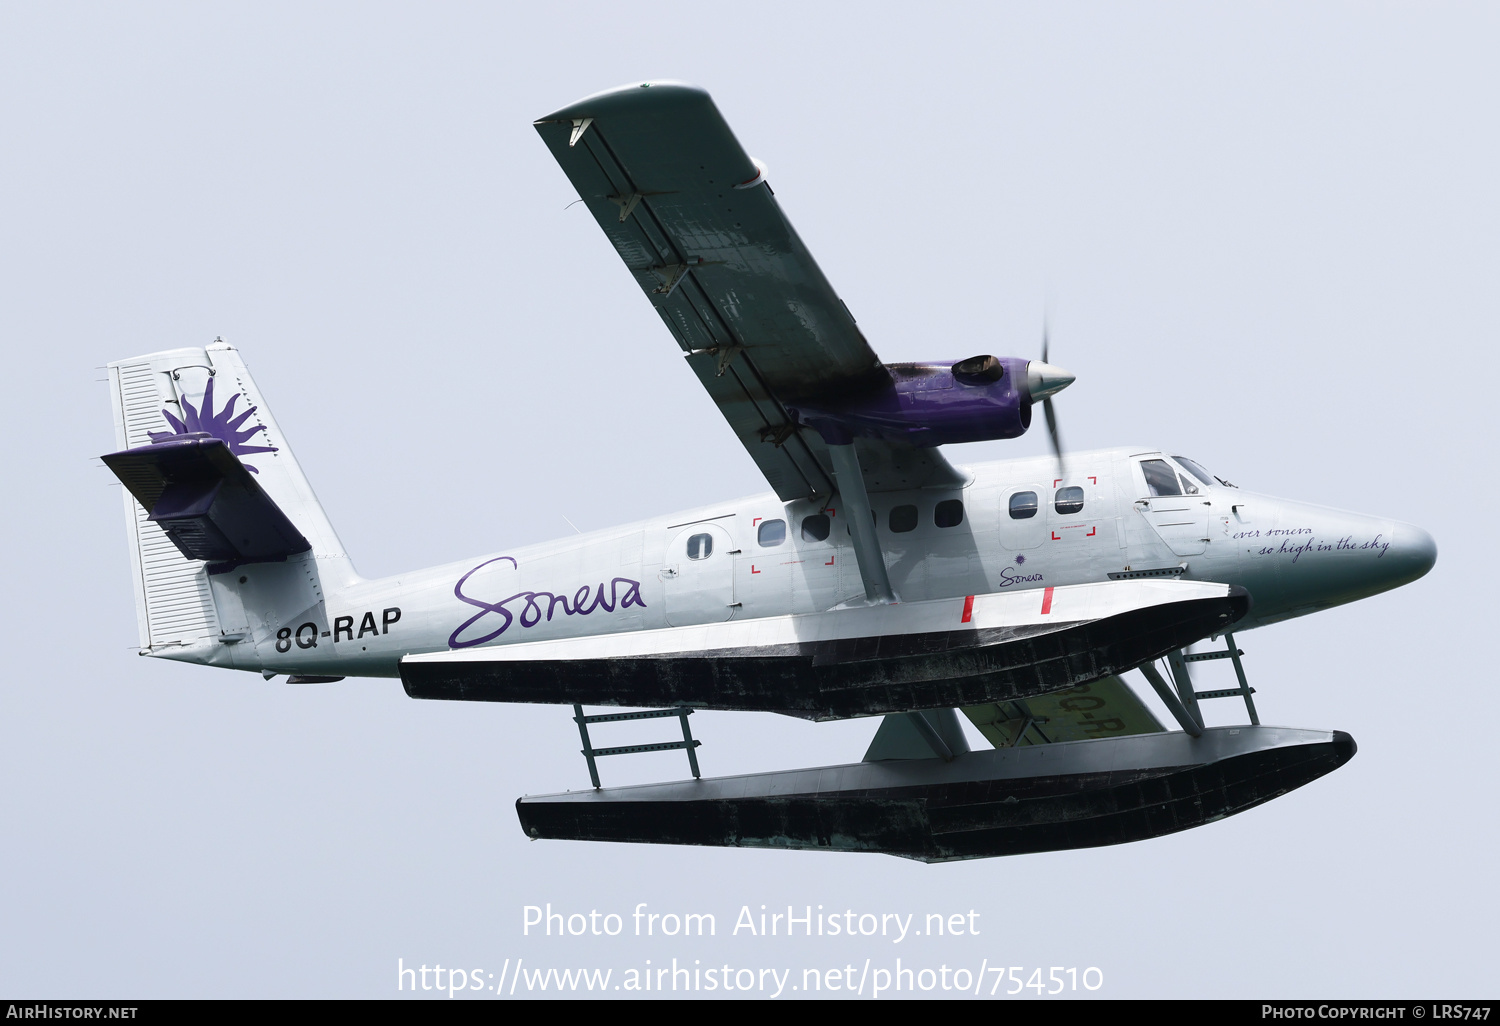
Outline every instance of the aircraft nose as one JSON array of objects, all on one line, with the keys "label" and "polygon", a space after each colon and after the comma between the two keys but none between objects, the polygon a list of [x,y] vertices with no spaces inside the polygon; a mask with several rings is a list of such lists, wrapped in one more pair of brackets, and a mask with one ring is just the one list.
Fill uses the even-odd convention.
[{"label": "aircraft nose", "polygon": [[1394,560],[1394,565],[1386,571],[1397,575],[1395,585],[1408,583],[1417,580],[1429,572],[1435,564],[1437,553],[1436,542],[1428,532],[1414,525],[1397,522],[1394,532],[1394,538],[1390,551],[1385,555],[1385,560]]}]

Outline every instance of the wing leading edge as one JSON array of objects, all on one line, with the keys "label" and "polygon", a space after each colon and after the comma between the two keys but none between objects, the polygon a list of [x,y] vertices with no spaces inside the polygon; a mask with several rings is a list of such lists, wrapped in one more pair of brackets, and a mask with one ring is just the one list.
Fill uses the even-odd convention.
[{"label": "wing leading edge", "polygon": [[[537,120],[536,129],[687,356],[688,362],[782,501],[830,496],[835,488],[827,447],[815,432],[800,430],[785,405],[808,400],[826,403],[889,385],[891,377],[781,210],[758,165],[743,149],[705,91],[676,82],[636,84],[596,94]],[[856,443],[868,491],[962,483],[963,478],[936,449],[863,437]]]}]

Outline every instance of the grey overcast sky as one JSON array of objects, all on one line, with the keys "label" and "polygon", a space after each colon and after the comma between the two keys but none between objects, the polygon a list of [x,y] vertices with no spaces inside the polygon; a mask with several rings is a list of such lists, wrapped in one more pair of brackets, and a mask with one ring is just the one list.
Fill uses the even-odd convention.
[{"label": "grey overcast sky", "polygon": [[[1497,704],[1486,639],[1494,633],[1497,218],[1500,8],[1486,3],[673,4],[6,3],[0,10],[0,329],[8,376],[3,616],[8,640],[0,729],[0,994],[33,997],[397,997],[397,966],[643,968],[671,963],[738,968],[932,967],[1098,967],[1106,996],[1473,996],[1495,991]],[[762,490],[764,483],[699,386],[533,130],[532,119],[594,90],[655,76],[706,86],[882,357],[1036,356],[1044,307],[1051,306],[1053,358],[1080,376],[1057,403],[1070,446],[1171,446],[1250,489],[1418,522],[1438,538],[1437,569],[1406,589],[1242,637],[1265,721],[1351,731],[1360,754],[1331,777],[1222,823],[1140,844],[934,867],[874,856],[527,842],[515,822],[516,796],[587,785],[575,728],[564,708],[412,702],[394,680],[308,687],[138,657],[120,493],[95,457],[113,447],[103,363],[222,336],[241,349],[361,572],[377,576],[571,533],[564,516],[586,530]],[[874,726],[708,713],[693,720],[712,775],[858,760]],[[977,914],[978,937],[758,939],[731,932],[740,908]],[[713,938],[523,937],[524,906],[715,914]],[[613,783],[681,775],[679,758],[606,767]],[[1043,451],[1032,437],[955,451],[974,461]]]}]

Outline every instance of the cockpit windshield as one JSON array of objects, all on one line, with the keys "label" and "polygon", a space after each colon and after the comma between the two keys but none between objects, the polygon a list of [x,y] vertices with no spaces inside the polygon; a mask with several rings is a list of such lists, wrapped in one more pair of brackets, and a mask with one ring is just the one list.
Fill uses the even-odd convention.
[{"label": "cockpit windshield", "polygon": [[1180,456],[1174,456],[1175,461],[1186,470],[1203,485],[1211,487],[1213,483],[1212,475],[1195,462]]},{"label": "cockpit windshield", "polygon": [[1225,479],[1216,477],[1196,462],[1180,456],[1174,456],[1173,459],[1183,468],[1205,486],[1212,487],[1215,482],[1226,487],[1237,487]]}]

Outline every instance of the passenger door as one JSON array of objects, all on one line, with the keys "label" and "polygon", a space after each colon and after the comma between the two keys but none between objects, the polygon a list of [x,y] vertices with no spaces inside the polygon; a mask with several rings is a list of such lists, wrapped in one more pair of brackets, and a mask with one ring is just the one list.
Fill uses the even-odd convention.
[{"label": "passenger door", "polygon": [[732,537],[722,522],[699,523],[671,529],[661,571],[665,600],[665,618],[670,625],[677,626],[726,621],[734,613]]}]

